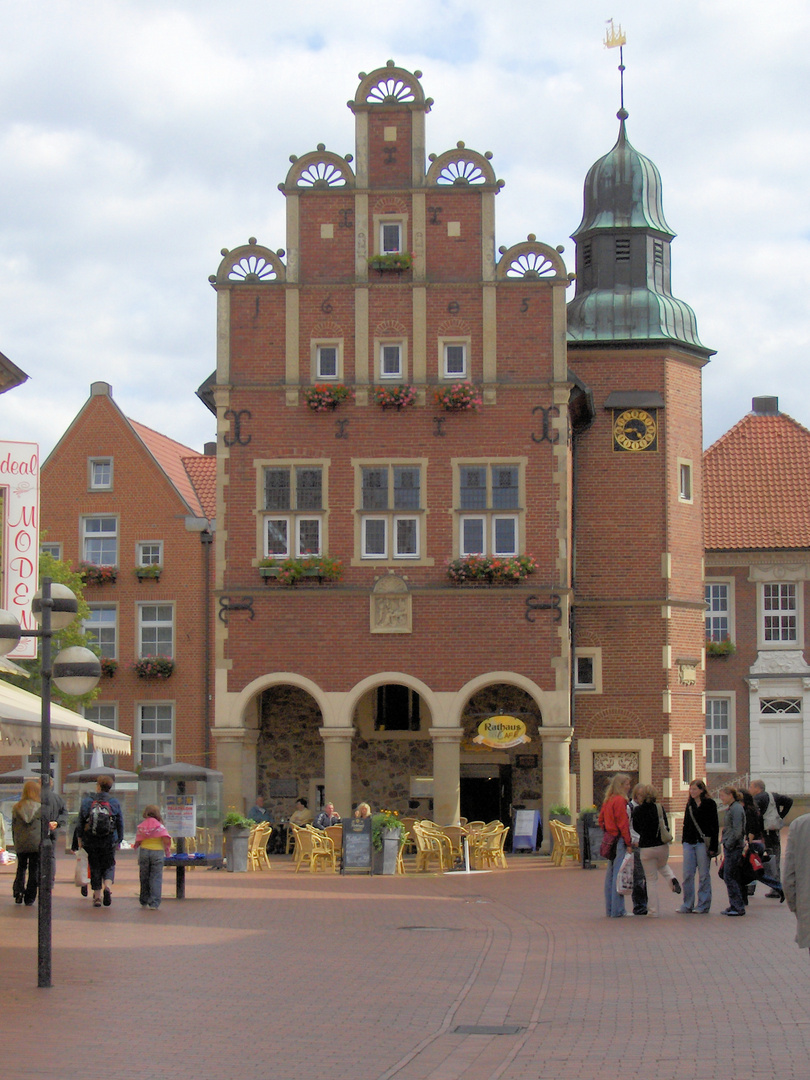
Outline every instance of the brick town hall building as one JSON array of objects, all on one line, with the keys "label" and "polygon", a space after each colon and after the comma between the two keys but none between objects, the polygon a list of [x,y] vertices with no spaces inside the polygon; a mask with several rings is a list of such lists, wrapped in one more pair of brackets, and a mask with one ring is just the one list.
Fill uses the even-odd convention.
[{"label": "brick town hall building", "polygon": [[[217,370],[200,393],[217,412],[218,438],[215,556],[215,752],[226,779],[226,803],[241,806],[261,790],[276,815],[292,810],[292,796],[329,797],[344,815],[359,799],[404,811],[412,798],[438,822],[509,815],[509,803],[542,808],[570,800],[570,775],[577,777],[580,806],[599,798],[606,774],[624,767],[679,804],[691,775],[704,775],[704,614],[701,503],[701,370],[711,353],[699,341],[693,312],[670,292],[670,230],[663,216],[659,173],[627,140],[622,110],[617,144],[587,174],[583,220],[576,231],[576,294],[566,310],[569,275],[558,250],[534,238],[495,250],[495,202],[501,186],[489,157],[459,144],[444,153],[426,155],[425,119],[432,106],[415,74],[390,64],[361,78],[354,100],[356,154],[342,157],[322,147],[293,161],[281,190],[287,206],[286,253],[251,242],[225,254],[213,282],[218,304]],[[480,741],[481,722],[495,716],[520,719],[529,740],[506,748]],[[535,572],[506,583],[498,561],[524,572],[532,556]]]}]

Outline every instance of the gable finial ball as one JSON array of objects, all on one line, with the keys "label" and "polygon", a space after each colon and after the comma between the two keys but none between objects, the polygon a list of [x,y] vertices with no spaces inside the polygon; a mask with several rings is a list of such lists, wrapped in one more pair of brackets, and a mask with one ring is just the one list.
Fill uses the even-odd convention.
[{"label": "gable finial ball", "polygon": [[316,148],[319,152],[323,152],[325,149],[325,144],[322,143],[318,143],[316,147]]},{"label": "gable finial ball", "polygon": [[365,79],[367,77],[367,73],[361,71],[358,75],[358,79],[361,80]]},{"label": "gable finial ball", "polygon": [[428,155],[429,161],[433,162],[437,159],[437,155],[434,153],[432,153]]},{"label": "gable finial ball", "polygon": [[354,160],[353,159],[353,155],[351,153],[347,153],[349,154],[344,155],[344,160],[345,160],[349,163]]},{"label": "gable finial ball", "polygon": [[418,79],[422,79],[422,71],[417,69],[413,72],[414,76]]},{"label": "gable finial ball", "polygon": [[457,144],[457,148],[460,149],[464,149],[465,147],[465,142],[463,141],[458,141]]},{"label": "gable finial ball", "polygon": [[291,163],[295,163],[298,159],[297,155],[293,154],[289,155],[289,159]]},{"label": "gable finial ball", "polygon": [[256,245],[257,241],[255,237],[249,237],[248,242],[249,245]]},{"label": "gable finial ball", "polygon": [[214,283],[218,280],[217,279],[216,275],[210,275],[209,274],[208,279],[210,283]]},{"label": "gable finial ball", "polygon": [[529,233],[527,237],[527,241],[531,242],[535,242],[536,240],[536,235],[532,233]]},{"label": "gable finial ball", "polygon": [[225,248],[221,248],[221,255],[226,257],[229,253],[229,249]]},{"label": "gable finial ball", "polygon": [[484,155],[486,160],[491,160],[493,157],[493,153],[490,151],[486,151]]},{"label": "gable finial ball", "polygon": [[390,68],[391,68],[395,67],[395,63],[393,59],[389,59],[387,62],[386,66]]},{"label": "gable finial ball", "polygon": [[281,248],[279,250],[278,248],[276,253],[278,257],[282,258],[284,257],[286,253],[285,249]]},{"label": "gable finial ball", "polygon": [[565,250],[565,249],[564,245],[557,245],[555,249],[559,254],[562,254]]},{"label": "gable finial ball", "polygon": [[505,245],[501,245],[498,250],[500,254],[505,254],[507,250],[507,248]]}]

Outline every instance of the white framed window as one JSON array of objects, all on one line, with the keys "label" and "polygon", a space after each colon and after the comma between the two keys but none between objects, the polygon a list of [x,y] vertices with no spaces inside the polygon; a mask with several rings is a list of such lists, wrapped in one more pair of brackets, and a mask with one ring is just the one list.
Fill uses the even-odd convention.
[{"label": "white framed window", "polygon": [[523,514],[521,494],[522,470],[520,464],[511,462],[497,463],[459,463],[456,470],[456,504],[458,528],[458,551],[460,556],[479,554],[483,555],[512,556],[521,553]]},{"label": "white framed window", "polygon": [[704,589],[706,606],[705,625],[705,635],[707,641],[720,642],[727,640],[734,641],[734,584],[733,579],[709,579],[705,582]]},{"label": "white framed window", "polygon": [[170,658],[174,658],[174,608],[172,604],[138,604],[139,641],[139,657],[160,656]]},{"label": "white framed window", "polygon": [[82,626],[90,641],[98,648],[100,656],[112,659],[117,658],[117,609],[116,605],[90,604],[90,612],[89,617],[83,620]]},{"label": "white framed window", "polygon": [[81,519],[83,561],[93,565],[116,566],[118,562],[118,521],[115,516],[109,517],[86,517]]},{"label": "white framed window", "polygon": [[678,495],[679,501],[687,503],[693,503],[693,497],[692,462],[684,459],[678,458]]},{"label": "white framed window", "polygon": [[137,544],[137,557],[139,566],[162,565],[162,557],[163,545],[162,541],[144,541]]},{"label": "white framed window", "polygon": [[337,380],[341,377],[342,369],[342,351],[340,342],[334,341],[330,342],[313,342],[314,356],[314,377],[318,380]]},{"label": "white framed window", "polygon": [[695,777],[695,748],[694,744],[680,744],[680,790],[688,790],[690,784]]},{"label": "white framed window", "polygon": [[40,553],[50,555],[53,559],[62,560],[62,543],[46,542],[40,545]]},{"label": "white framed window", "polygon": [[576,647],[574,654],[574,690],[592,693],[602,693],[602,649],[598,647]]},{"label": "white framed window", "polygon": [[762,624],[762,635],[765,644],[796,644],[798,640],[798,582],[776,582],[761,584]]},{"label": "white framed window", "polygon": [[318,465],[302,465],[275,465],[265,467],[263,472],[264,492],[264,510],[276,512],[264,515],[263,555],[281,559],[307,554],[322,555],[323,491],[323,468]]},{"label": "white framed window", "polygon": [[419,559],[423,548],[422,532],[424,525],[422,490],[422,465],[404,464],[369,464],[360,466],[360,555],[362,559]]},{"label": "white framed window", "polygon": [[444,341],[442,345],[442,376],[447,379],[466,379],[468,375],[468,343],[464,341]]},{"label": "white framed window", "polygon": [[400,253],[404,250],[403,243],[403,223],[399,220],[381,220],[379,224],[379,249],[381,254],[396,254]]},{"label": "white framed window", "polygon": [[734,735],[735,721],[735,698],[733,694],[706,695],[706,745],[705,754],[707,771],[735,771]]},{"label": "white framed window", "polygon": [[109,457],[99,458],[88,458],[88,478],[90,490],[110,490],[113,485],[113,459]]},{"label": "white framed window", "polygon": [[379,375],[381,379],[401,379],[403,375],[403,353],[402,342],[382,342],[379,348]]},{"label": "white framed window", "polygon": [[144,768],[160,766],[170,764],[174,759],[174,705],[170,703],[151,703],[138,705],[138,745],[140,761]]}]

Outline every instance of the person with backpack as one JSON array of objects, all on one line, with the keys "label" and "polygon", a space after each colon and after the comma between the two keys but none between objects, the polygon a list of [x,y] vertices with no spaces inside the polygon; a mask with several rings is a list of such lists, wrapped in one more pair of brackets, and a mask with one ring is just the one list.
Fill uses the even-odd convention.
[{"label": "person with backpack", "polygon": [[102,774],[97,781],[96,792],[83,797],[78,820],[78,829],[81,842],[87,853],[94,907],[111,906],[111,892],[115,863],[115,851],[124,838],[123,815],[119,801],[110,795],[113,784],[112,777]]},{"label": "person with backpack", "polygon": [[[781,879],[781,845],[780,830],[786,826],[786,817],[793,805],[793,800],[789,796],[767,791],[763,780],[755,779],[750,782],[749,790],[763,818],[763,837],[766,850],[770,857],[769,873],[773,878]],[[773,889],[764,895],[768,898],[779,898],[780,892]]]}]

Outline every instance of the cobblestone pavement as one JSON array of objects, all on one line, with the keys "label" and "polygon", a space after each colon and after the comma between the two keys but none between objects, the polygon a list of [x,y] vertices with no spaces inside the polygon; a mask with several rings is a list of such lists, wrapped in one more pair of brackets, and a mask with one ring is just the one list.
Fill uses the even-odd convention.
[{"label": "cobblestone pavement", "polygon": [[[721,917],[727,896],[718,880],[710,916],[675,914],[678,899],[662,893],[662,918],[609,920],[603,916],[603,872],[551,867],[548,859],[529,855],[510,857],[510,870],[485,874],[409,875],[395,878],[294,874],[289,858],[275,856],[271,872],[239,874],[197,869],[188,874],[185,902],[167,897],[157,913],[138,906],[135,856],[123,853],[112,906],[94,910],[72,884],[72,859],[60,855],[54,900],[52,989],[36,987],[36,910],[12,904],[10,867],[0,867],[0,977],[4,1041],[0,1058],[3,1076],[39,1080],[81,1080],[97,1072],[110,1080],[588,1080],[621,1074],[655,1080],[730,1078],[734,1080],[810,1079],[810,959],[794,943],[795,921],[784,905],[764,898],[761,885],[743,920]],[[165,871],[164,891],[173,893],[173,871]]]}]

